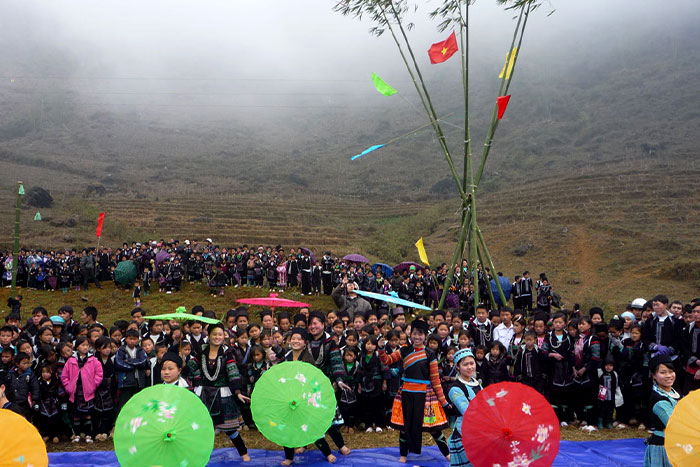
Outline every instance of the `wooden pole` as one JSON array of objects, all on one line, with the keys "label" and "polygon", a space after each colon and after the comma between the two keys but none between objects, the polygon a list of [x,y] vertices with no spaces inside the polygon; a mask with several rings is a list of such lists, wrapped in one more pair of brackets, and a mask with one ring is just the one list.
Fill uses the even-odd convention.
[{"label": "wooden pole", "polygon": [[11,298],[15,299],[16,287],[16,283],[19,261],[19,240],[20,230],[21,208],[21,201],[23,193],[23,185],[22,181],[18,181],[18,192],[16,204],[14,235],[14,237],[12,271],[11,286]]}]

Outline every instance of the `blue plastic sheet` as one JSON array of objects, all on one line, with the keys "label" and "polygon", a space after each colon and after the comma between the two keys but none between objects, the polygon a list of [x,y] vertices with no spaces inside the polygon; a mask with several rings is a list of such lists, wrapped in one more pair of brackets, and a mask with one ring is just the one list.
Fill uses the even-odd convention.
[{"label": "blue plastic sheet", "polygon": [[[564,441],[560,442],[560,451],[553,465],[557,467],[589,467],[619,466],[631,467],[642,466],[645,447],[642,439],[626,439],[622,440],[580,442]],[[337,454],[338,460],[335,465],[342,466],[354,466],[411,467],[444,467],[448,465],[435,446],[425,447],[420,456],[410,455],[407,464],[401,464],[397,462],[399,454],[397,447],[355,450],[348,457]],[[65,452],[49,454],[49,466],[54,467],[119,467],[116,456],[111,450],[101,452]],[[234,448],[214,450],[209,465],[213,467],[221,467],[233,465],[243,465],[247,467],[276,466],[283,460],[283,451],[250,450],[251,463],[242,463]],[[295,465],[299,466],[328,467],[329,465],[319,451],[312,450],[295,457]]]}]

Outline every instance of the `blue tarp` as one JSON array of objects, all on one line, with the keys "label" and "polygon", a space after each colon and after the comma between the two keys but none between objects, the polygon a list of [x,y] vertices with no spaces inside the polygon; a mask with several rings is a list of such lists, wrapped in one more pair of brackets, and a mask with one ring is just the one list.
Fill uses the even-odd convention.
[{"label": "blue tarp", "polygon": [[[626,439],[622,440],[576,442],[563,440],[560,444],[560,451],[553,465],[557,467],[587,467],[620,466],[629,467],[642,466],[645,447],[642,439]],[[401,464],[397,462],[399,454],[397,447],[355,450],[347,457],[338,454],[338,460],[335,465],[342,466],[357,466],[380,465],[384,467],[404,467],[408,466],[433,467],[444,467],[448,465],[435,446],[425,447],[421,456],[409,455],[408,464]],[[49,454],[49,466],[54,467],[119,467],[114,451],[107,452],[65,452]],[[243,465],[247,467],[276,466],[283,460],[283,452],[255,450],[249,451],[251,463],[242,463],[234,448],[214,450],[209,465],[213,467],[222,467],[232,465]],[[296,455],[294,465],[301,466],[326,467],[330,466],[318,450],[311,450],[302,455]]]}]

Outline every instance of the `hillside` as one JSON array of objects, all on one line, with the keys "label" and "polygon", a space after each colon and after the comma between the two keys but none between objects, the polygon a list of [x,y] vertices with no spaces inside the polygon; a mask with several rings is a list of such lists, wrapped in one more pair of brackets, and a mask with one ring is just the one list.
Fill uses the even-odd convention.
[{"label": "hillside", "polygon": [[[40,48],[30,34],[25,42],[0,57],[5,79],[0,82],[0,205],[0,247],[11,247],[16,180],[49,189],[55,200],[53,208],[40,209],[44,222],[31,221],[37,208],[23,208],[22,245],[60,247],[94,244],[95,215],[106,210],[104,244],[155,237],[214,238],[221,244],[258,243],[307,246],[342,253],[357,251],[390,263],[415,257],[414,241],[423,235],[430,258],[439,263],[449,257],[454,243],[458,204],[446,164],[430,130],[419,131],[353,163],[350,156],[423,125],[426,118],[417,113],[409,80],[391,81],[401,89],[402,98],[387,101],[364,80],[251,82],[234,80],[123,78],[107,74],[72,74],[77,60],[59,48]],[[700,129],[697,90],[700,86],[700,32],[695,11],[669,25],[627,36],[624,31],[597,31],[584,42],[538,43],[524,49],[507,114],[502,123],[479,192],[479,219],[498,267],[511,277],[525,269],[548,272],[567,301],[602,302],[613,306],[661,291],[689,298],[700,284],[697,239],[700,194],[692,181],[700,172],[697,144]],[[494,75],[501,60],[483,54],[474,58],[472,111],[474,149],[478,155],[497,84]],[[426,71],[440,116],[452,114],[448,122],[460,126],[459,85],[453,64]],[[460,148],[461,130],[446,125],[450,147]],[[6,28],[0,38],[12,36]]]}]

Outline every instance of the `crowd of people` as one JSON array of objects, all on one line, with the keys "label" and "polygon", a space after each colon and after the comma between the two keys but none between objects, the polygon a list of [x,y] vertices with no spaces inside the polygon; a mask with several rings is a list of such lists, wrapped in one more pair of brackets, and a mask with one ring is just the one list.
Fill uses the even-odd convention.
[{"label": "crowd of people", "polygon": [[[398,289],[408,299],[419,301],[419,292],[434,274],[410,267],[396,280],[366,266],[345,264],[326,254],[321,262],[321,284],[315,290],[313,274],[292,285],[291,274],[272,276],[256,272],[255,263],[267,264],[267,273],[284,257],[285,269],[296,260],[304,274],[311,263],[309,250],[294,251],[285,256],[282,249],[221,251],[207,247],[204,253],[171,248],[169,265],[184,263],[183,281],[198,281],[198,269],[190,276],[190,262],[180,258],[202,258],[207,269],[228,276],[230,286],[299,287],[303,293],[329,293],[338,309],[321,311],[303,308],[294,313],[265,311],[254,315],[244,307],[228,310],[219,323],[205,326],[197,320],[184,322],[145,319],[147,307],[135,306],[127,319],[104,325],[98,321],[98,309],[87,305],[76,321],[73,308],[67,304],[52,313],[40,306],[33,308],[29,319],[23,322],[21,296],[8,302],[11,309],[0,332],[0,405],[23,415],[34,422],[48,443],[70,438],[72,442],[104,441],[113,434],[115,417],[130,397],[148,385],[176,384],[194,391],[210,410],[215,427],[229,437],[244,461],[249,459],[244,440],[245,432],[256,428],[250,412],[250,395],[261,375],[272,366],[288,360],[301,360],[320,367],[334,385],[339,408],[328,434],[342,455],[350,454],[342,433],[398,430],[401,461],[410,453],[421,453],[421,432],[429,432],[444,455],[454,465],[470,465],[462,447],[458,421],[480,388],[503,381],[516,381],[532,387],[549,400],[562,426],[575,425],[586,431],[634,427],[652,432],[648,442],[649,465],[662,465],[664,426],[677,399],[700,386],[700,298],[685,304],[657,294],[652,300],[634,299],[624,312],[609,316],[596,306],[584,313],[577,304],[570,310],[552,308],[551,287],[543,276],[534,287],[527,273],[514,282],[509,305],[459,300],[455,307],[434,310],[407,322],[412,310],[362,298],[355,292],[362,288],[387,292]],[[94,253],[66,252],[52,258],[56,267],[78,261],[80,287],[104,279],[101,268],[85,274],[81,259]],[[142,272],[149,272],[150,250],[159,246],[138,245],[106,253],[109,258],[139,262]],[[323,437],[315,443],[331,463],[336,458]],[[467,272],[459,269],[458,288],[474,289]],[[27,252],[23,259],[40,257],[29,269],[52,263],[35,252]],[[218,319],[216,311],[193,306],[192,314]],[[246,251],[253,268],[238,269],[238,255]],[[293,462],[295,450],[285,447],[285,466]],[[442,432],[451,425],[455,430],[449,441]],[[543,285],[549,300],[536,300]],[[162,290],[179,288],[167,278]],[[424,304],[437,305],[422,295]]]},{"label": "crowd of people", "polygon": [[[87,290],[91,284],[99,288],[102,282],[113,281],[119,286],[116,275],[117,266],[124,261],[131,261],[136,267],[135,283],[134,300],[137,304],[157,288],[160,293],[178,293],[185,284],[206,284],[213,295],[224,295],[226,288],[243,286],[283,290],[287,288],[298,288],[303,295],[321,294],[330,295],[346,276],[364,291],[378,293],[394,292],[401,298],[435,308],[447,282],[449,267],[446,263],[432,269],[416,264],[393,271],[380,266],[346,261],[328,252],[318,259],[307,247],[291,248],[288,253],[280,246],[256,246],[220,247],[209,239],[200,244],[197,240],[170,240],[124,243],[121,248],[99,247],[59,251],[51,250],[21,249],[18,254],[16,284],[21,287],[52,291]],[[466,261],[455,267],[446,298],[447,307],[473,312],[476,292],[483,303],[494,309],[501,301],[495,286],[503,279],[500,274],[494,277],[489,268],[478,267],[478,279],[473,281]],[[528,270],[516,276],[514,282],[503,286],[506,300],[512,299],[515,308],[531,311],[533,304],[546,311],[557,305],[557,296],[544,273],[534,284]],[[0,276],[3,287],[11,284],[14,259],[11,252],[0,252]]]}]

